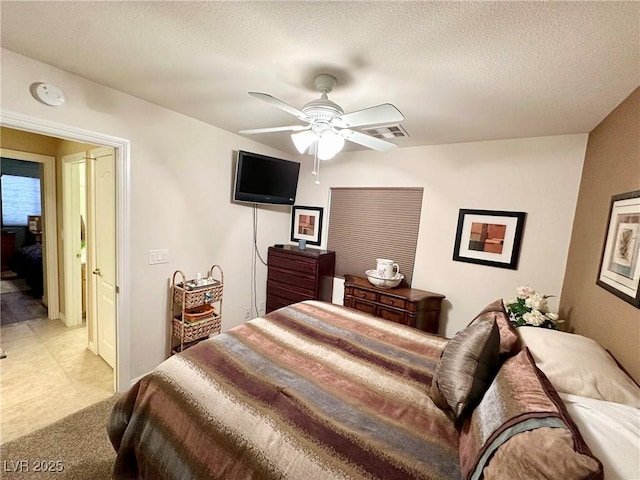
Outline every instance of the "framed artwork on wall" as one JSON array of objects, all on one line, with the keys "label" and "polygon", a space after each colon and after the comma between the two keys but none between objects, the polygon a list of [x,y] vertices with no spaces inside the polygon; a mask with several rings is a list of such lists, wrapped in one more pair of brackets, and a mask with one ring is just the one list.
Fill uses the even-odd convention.
[{"label": "framed artwork on wall", "polygon": [[640,291],[639,287],[640,271],[640,190],[621,194],[612,196],[606,232],[603,247],[598,277],[596,283],[603,288],[640,309]]},{"label": "framed artwork on wall", "polygon": [[453,260],[515,270],[517,268],[526,213],[521,212],[460,209],[459,213]]},{"label": "framed artwork on wall", "polygon": [[320,245],[321,241],[323,208],[319,207],[299,206],[293,206],[292,211],[291,236],[291,241],[296,241],[305,240],[307,244],[314,245]]}]

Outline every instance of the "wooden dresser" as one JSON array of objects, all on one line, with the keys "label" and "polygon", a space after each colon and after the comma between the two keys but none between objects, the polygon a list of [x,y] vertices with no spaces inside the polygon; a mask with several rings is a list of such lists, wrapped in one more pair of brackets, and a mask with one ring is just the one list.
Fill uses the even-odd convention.
[{"label": "wooden dresser", "polygon": [[8,263],[11,258],[14,254],[16,249],[16,235],[14,231],[1,231],[1,270],[4,271],[9,269]]},{"label": "wooden dresser", "polygon": [[401,285],[392,289],[383,289],[374,286],[365,278],[345,274],[344,295],[344,305],[382,318],[423,330],[430,333],[438,333],[440,312],[444,295],[416,289]]},{"label": "wooden dresser", "polygon": [[304,300],[314,299],[318,300],[331,301],[335,268],[335,252],[311,248],[301,250],[295,245],[286,245],[282,247],[268,247],[268,267],[266,309],[267,313],[284,306]]}]

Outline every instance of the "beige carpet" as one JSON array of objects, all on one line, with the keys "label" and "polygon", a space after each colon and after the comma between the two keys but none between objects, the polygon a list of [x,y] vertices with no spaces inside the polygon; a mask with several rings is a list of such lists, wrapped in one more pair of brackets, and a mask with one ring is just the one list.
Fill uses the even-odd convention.
[{"label": "beige carpet", "polygon": [[[18,479],[22,480],[26,479],[97,480],[110,479],[115,453],[107,436],[106,427],[108,415],[118,396],[113,397],[88,407],[64,418],[49,426],[0,446],[0,456],[2,468],[0,476],[3,480]],[[55,470],[49,472],[35,471],[38,466]]]}]

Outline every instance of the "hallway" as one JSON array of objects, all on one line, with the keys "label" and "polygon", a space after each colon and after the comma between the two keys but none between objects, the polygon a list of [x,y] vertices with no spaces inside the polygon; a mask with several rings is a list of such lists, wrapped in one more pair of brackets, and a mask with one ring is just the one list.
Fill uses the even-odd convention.
[{"label": "hallway", "polygon": [[[43,427],[65,416],[113,395],[113,371],[104,360],[87,349],[87,333],[85,325],[69,329],[59,320],[48,320],[44,309],[25,293],[23,307],[15,310],[24,312],[25,308],[33,313],[32,319],[2,325],[0,329],[0,341],[7,357],[0,360],[0,443],[4,443]],[[21,287],[14,289],[3,280],[3,298]],[[1,315],[15,315],[3,300]],[[19,302],[14,295],[10,302]]]}]

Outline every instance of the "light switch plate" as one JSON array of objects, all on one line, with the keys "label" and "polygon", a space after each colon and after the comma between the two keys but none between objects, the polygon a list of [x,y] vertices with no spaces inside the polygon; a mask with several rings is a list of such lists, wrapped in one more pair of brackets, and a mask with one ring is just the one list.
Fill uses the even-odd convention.
[{"label": "light switch plate", "polygon": [[155,250],[148,250],[148,265],[158,264],[169,263],[169,253],[168,249],[159,249]]}]

